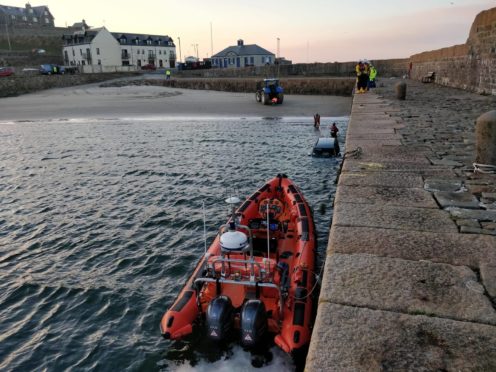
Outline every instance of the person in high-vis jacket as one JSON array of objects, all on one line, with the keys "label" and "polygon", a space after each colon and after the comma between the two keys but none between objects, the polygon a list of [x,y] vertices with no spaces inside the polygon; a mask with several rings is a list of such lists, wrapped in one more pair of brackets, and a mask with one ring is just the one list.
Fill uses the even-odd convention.
[{"label": "person in high-vis jacket", "polygon": [[368,87],[371,88],[375,88],[376,86],[375,80],[377,75],[377,69],[372,65],[370,65],[369,82]]},{"label": "person in high-vis jacket", "polygon": [[364,93],[366,92],[368,88],[369,72],[369,68],[368,63],[364,63],[366,62],[362,60],[360,60],[358,64],[355,67],[356,72],[357,76],[357,93]]}]

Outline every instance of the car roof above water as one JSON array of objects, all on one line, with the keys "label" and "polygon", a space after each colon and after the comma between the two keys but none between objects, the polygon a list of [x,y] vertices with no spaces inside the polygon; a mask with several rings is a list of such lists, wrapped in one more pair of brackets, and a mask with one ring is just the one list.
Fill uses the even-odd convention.
[{"label": "car roof above water", "polygon": [[334,149],[335,145],[335,138],[326,137],[322,137],[318,139],[318,140],[314,147],[314,148],[319,149]]}]

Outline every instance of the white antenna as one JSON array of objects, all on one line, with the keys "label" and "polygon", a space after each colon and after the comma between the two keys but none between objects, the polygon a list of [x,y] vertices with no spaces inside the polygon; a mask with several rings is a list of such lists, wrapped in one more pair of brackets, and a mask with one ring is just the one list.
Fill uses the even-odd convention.
[{"label": "white antenna", "polygon": [[268,200],[267,205],[267,260],[269,267],[268,271],[270,272],[270,233],[270,229],[269,210],[269,206],[270,202]]},{"label": "white antenna", "polygon": [[212,22],[210,22],[210,29],[211,45],[211,56],[213,56],[213,37],[212,26]]},{"label": "white antenna", "polygon": [[231,196],[224,201],[231,206],[231,219],[233,224],[236,224],[236,217],[235,215],[236,205],[240,203],[240,199],[239,198],[235,196]]},{"label": "white antenna", "polygon": [[204,250],[206,256],[207,250],[207,246],[206,229],[206,218],[205,207],[205,203],[203,200],[202,204],[203,214],[203,218],[204,236]]}]

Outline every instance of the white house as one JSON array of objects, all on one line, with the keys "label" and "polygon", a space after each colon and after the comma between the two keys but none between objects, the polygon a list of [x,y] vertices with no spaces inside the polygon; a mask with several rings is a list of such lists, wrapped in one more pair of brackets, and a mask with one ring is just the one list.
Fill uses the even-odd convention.
[{"label": "white house", "polygon": [[255,44],[245,45],[242,39],[239,39],[236,46],[230,46],[219,52],[211,57],[212,65],[213,67],[226,68],[237,68],[251,66],[261,66],[269,64],[274,64],[275,60],[275,55],[269,51]]},{"label": "white house", "polygon": [[150,65],[157,67],[174,68],[176,60],[175,46],[172,39],[167,36],[121,33],[111,33],[104,27],[92,29],[77,31],[70,35],[63,35],[64,46],[63,51],[64,65],[80,66],[84,72],[117,71],[139,69],[143,66]]}]

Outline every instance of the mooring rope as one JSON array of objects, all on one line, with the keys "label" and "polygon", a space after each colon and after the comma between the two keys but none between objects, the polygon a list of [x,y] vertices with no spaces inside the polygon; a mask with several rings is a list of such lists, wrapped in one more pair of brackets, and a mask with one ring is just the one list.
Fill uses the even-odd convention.
[{"label": "mooring rope", "polygon": [[363,152],[362,148],[357,146],[355,150],[348,151],[343,155],[343,159],[347,157],[347,156],[351,156],[356,159],[358,159],[361,155]]},{"label": "mooring rope", "polygon": [[479,173],[491,174],[495,174],[496,172],[496,166],[492,165],[476,163],[473,163],[474,171],[474,173],[480,172]]}]

